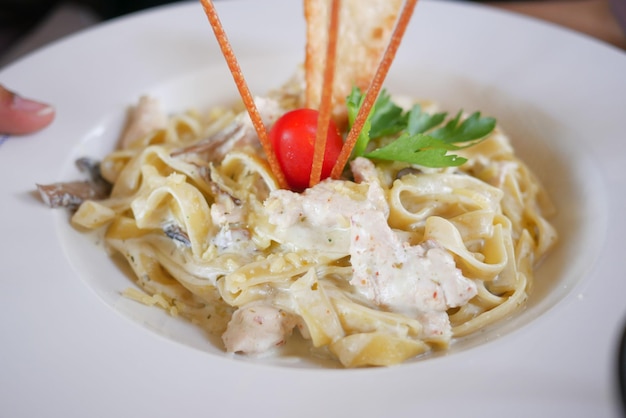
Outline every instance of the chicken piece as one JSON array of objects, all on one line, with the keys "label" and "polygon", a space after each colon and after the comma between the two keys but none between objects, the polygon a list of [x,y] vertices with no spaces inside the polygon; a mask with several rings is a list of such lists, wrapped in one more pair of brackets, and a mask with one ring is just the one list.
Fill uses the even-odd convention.
[{"label": "chicken piece", "polygon": [[389,310],[415,316],[424,322],[426,337],[449,336],[452,331],[446,313],[447,308],[457,307],[466,303],[478,292],[475,283],[464,277],[451,255],[435,241],[427,241],[415,246],[401,240],[388,225],[380,211],[362,211],[352,216],[350,257],[353,268],[353,276],[350,282],[364,297]]},{"label": "chicken piece", "polygon": [[384,219],[390,209],[382,196],[385,194],[378,183],[357,184],[343,181],[326,180],[300,194],[283,189],[274,191],[264,203],[265,210],[268,217],[268,223],[276,227],[274,231],[268,233],[276,241],[295,250],[315,251],[319,250],[340,255],[347,255],[350,241],[350,219],[353,214],[362,210],[378,211]]},{"label": "chicken piece", "polygon": [[119,149],[127,149],[132,148],[135,141],[139,140],[149,133],[159,129],[165,128],[167,123],[167,116],[162,109],[160,101],[158,99],[147,96],[142,96],[139,100],[138,104],[130,110],[128,120],[125,128],[120,138]]},{"label": "chicken piece", "polygon": [[[365,91],[369,86],[393,31],[404,0],[368,0],[366,5],[362,0],[342,0],[339,20],[340,24],[337,45],[337,57],[333,88],[333,117],[341,127],[346,118],[345,100],[354,85]],[[304,7],[307,25],[306,32],[307,37],[305,67],[306,75],[306,90],[305,95],[306,107],[318,109],[320,104],[328,38],[328,25],[331,0],[304,0]]]},{"label": "chicken piece", "polygon": [[263,302],[253,302],[239,308],[233,315],[228,324],[227,329],[222,336],[227,352],[251,354],[259,354],[264,353],[273,348],[283,345],[297,324],[297,317]]}]

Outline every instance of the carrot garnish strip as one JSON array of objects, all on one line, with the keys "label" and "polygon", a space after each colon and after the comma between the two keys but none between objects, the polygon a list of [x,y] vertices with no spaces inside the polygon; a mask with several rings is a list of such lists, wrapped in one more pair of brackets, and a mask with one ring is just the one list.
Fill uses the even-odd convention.
[{"label": "carrot garnish strip", "polygon": [[341,0],[332,0],[331,5],[325,68],[322,89],[321,99],[318,117],[315,143],[309,185],[311,187],[315,186],[320,181],[324,160],[326,145],[326,141],[332,110],[332,93],[334,78],[338,32],[339,30],[339,13]]},{"label": "carrot garnish strip", "polygon": [[211,25],[220,48],[235,82],[237,88],[255,129],[267,158],[271,170],[281,188],[288,188],[287,182],[275,155],[266,129],[244,77],[235,55],[224,30],[212,0],[200,0],[206,15]]},{"label": "carrot garnish strip", "polygon": [[392,34],[391,38],[366,94],[361,107],[349,132],[336,162],[332,170],[331,175],[332,179],[338,179],[341,175],[346,164],[350,157],[362,129],[379,94],[387,74],[397,52],[418,0],[407,0]]}]

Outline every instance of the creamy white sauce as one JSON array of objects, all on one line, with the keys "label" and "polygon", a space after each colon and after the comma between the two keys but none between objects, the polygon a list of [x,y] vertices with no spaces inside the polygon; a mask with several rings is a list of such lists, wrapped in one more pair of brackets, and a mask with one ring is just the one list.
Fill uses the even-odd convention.
[{"label": "creamy white sauce", "polygon": [[302,193],[280,190],[273,192],[265,203],[269,222],[276,226],[275,236],[286,245],[308,250],[317,249],[332,250],[349,255],[353,270],[353,276],[350,282],[358,294],[385,310],[403,313],[419,319],[424,327],[424,337],[451,335],[451,327],[445,310],[466,304],[477,292],[475,284],[464,276],[456,266],[453,256],[435,241],[429,241],[416,245],[410,245],[405,234],[397,234],[387,223],[389,209],[373,163],[365,159],[356,159],[351,166],[358,184],[342,181],[327,180]]},{"label": "creamy white sauce", "polygon": [[375,169],[371,161],[360,158],[362,171],[357,170],[367,182],[361,184],[345,181],[328,179],[300,193],[282,189],[273,191],[264,204],[269,223],[275,226],[275,230],[270,233],[275,240],[286,246],[306,250],[318,250],[347,255],[349,250],[350,228],[350,217],[359,211],[366,209],[383,212],[387,216],[389,210],[382,188],[375,178]]}]

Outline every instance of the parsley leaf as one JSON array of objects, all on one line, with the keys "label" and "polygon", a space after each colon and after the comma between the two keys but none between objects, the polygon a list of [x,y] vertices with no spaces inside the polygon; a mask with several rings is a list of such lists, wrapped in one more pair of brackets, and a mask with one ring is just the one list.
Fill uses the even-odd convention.
[{"label": "parsley leaf", "polygon": [[[415,105],[408,113],[391,101],[390,95],[383,90],[375,103],[353,150],[353,157],[362,156],[370,158],[405,162],[434,168],[456,166],[462,165],[467,159],[447,152],[463,149],[481,142],[495,128],[496,120],[490,117],[482,117],[480,112],[475,112],[463,120],[461,111],[452,119],[440,126],[446,119],[448,113],[429,114],[423,111],[420,105]],[[349,126],[353,124],[364,97],[359,88],[354,88],[347,99]],[[367,153],[365,151],[371,139],[398,136],[393,141],[382,147]]]},{"label": "parsley leaf", "polygon": [[393,135],[403,131],[406,127],[408,118],[403,109],[391,101],[391,97],[387,92],[383,90],[375,103],[373,114],[371,116],[371,128],[369,134],[371,138],[376,138]]},{"label": "parsley leaf", "polygon": [[447,143],[460,143],[472,141],[486,136],[495,128],[496,120],[489,117],[481,117],[479,112],[474,112],[459,125],[462,112],[458,112],[457,116],[448,122],[444,127],[437,129],[430,135]]},{"label": "parsley leaf", "polygon": [[408,117],[407,133],[414,134],[423,133],[441,124],[445,119],[448,113],[439,113],[431,115],[422,111],[421,105],[417,104],[411,110]]},{"label": "parsley leaf", "polygon": [[[346,103],[347,103],[349,128],[351,128],[355,121],[359,110],[362,105],[364,100],[364,96],[358,88],[354,87],[348,97]],[[369,133],[371,128],[371,117],[375,110],[375,105],[374,105],[360,133],[352,152],[352,157],[363,155],[370,139]]]},{"label": "parsley leaf", "polygon": [[364,155],[368,158],[405,162],[433,168],[439,167],[458,166],[466,162],[465,158],[454,155],[448,155],[446,151],[461,149],[459,147],[449,144],[431,136],[420,133],[416,134],[404,133],[395,140],[389,144]]},{"label": "parsley leaf", "polygon": [[[368,144],[371,138],[377,138],[395,135],[403,131],[407,125],[408,116],[404,110],[391,101],[391,97],[384,89],[377,99],[373,106],[356,143],[353,152],[353,156],[358,156],[363,155]],[[359,88],[354,87],[347,99],[348,117],[349,127],[351,128],[363,103],[364,96]]]}]

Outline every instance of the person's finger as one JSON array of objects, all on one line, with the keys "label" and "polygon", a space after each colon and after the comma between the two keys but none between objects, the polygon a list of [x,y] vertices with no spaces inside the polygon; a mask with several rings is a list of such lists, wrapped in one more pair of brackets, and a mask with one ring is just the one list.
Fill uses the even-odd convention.
[{"label": "person's finger", "polygon": [[50,124],[54,118],[55,114],[54,108],[50,105],[22,97],[6,89],[0,84],[0,134],[22,135],[32,133],[44,128]]}]

